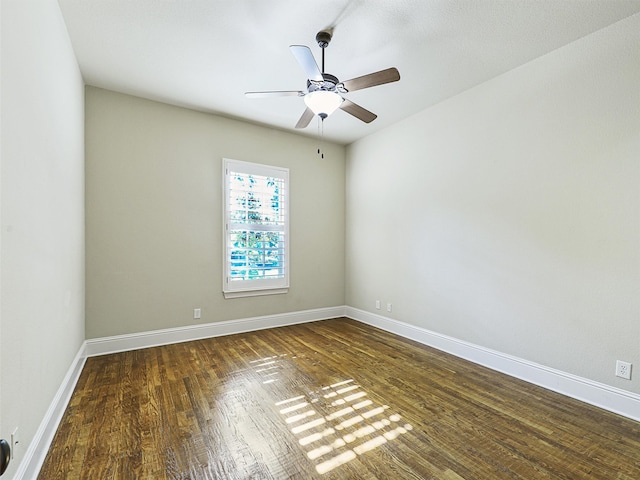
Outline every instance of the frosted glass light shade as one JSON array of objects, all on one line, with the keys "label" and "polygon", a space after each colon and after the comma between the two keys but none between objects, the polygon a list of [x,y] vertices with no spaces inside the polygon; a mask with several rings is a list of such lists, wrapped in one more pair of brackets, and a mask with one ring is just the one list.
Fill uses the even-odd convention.
[{"label": "frosted glass light shade", "polygon": [[319,90],[309,93],[303,97],[308,108],[312,110],[315,114],[325,118],[335,111],[340,106],[344,99],[338,93],[320,90]]}]

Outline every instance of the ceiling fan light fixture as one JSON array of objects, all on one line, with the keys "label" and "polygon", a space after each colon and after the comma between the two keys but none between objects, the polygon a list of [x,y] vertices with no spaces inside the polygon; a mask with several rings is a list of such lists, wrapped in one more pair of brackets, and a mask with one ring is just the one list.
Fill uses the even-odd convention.
[{"label": "ceiling fan light fixture", "polygon": [[337,109],[338,109],[344,100],[340,95],[334,92],[321,90],[317,90],[309,93],[304,96],[304,101],[308,108],[314,112],[317,115],[324,119],[330,115]]},{"label": "ceiling fan light fixture", "polygon": [[306,107],[294,128],[298,129],[306,128],[314,117],[318,116],[323,120],[339,108],[362,122],[369,123],[376,119],[376,115],[346,98],[342,98],[343,94],[400,80],[400,74],[394,66],[390,68],[358,77],[342,82],[335,76],[325,72],[325,50],[331,40],[333,28],[317,33],[316,38],[318,45],[322,50],[322,69],[319,68],[309,47],[302,45],[290,45],[290,50],[307,76],[306,90],[292,91],[278,91],[246,92],[245,96],[253,98],[265,98],[277,96],[296,96],[303,97]]}]

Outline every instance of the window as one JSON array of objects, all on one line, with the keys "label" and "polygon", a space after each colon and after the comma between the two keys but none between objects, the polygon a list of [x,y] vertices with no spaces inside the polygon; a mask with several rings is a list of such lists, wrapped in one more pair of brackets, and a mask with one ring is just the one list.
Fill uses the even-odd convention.
[{"label": "window", "polygon": [[232,160],[224,159],[223,163],[224,189],[224,226],[224,267],[223,292],[226,298],[284,293],[288,292],[289,282],[289,252],[288,169]]}]

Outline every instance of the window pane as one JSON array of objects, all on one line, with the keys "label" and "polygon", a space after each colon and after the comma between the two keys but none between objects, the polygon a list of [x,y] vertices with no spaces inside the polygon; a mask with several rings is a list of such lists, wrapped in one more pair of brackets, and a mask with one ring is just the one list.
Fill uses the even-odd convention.
[{"label": "window pane", "polygon": [[232,171],[230,175],[230,221],[234,223],[241,222],[276,225],[285,223],[284,211],[281,207],[283,201],[284,187],[284,179],[255,175],[248,175]]},{"label": "window pane", "polygon": [[284,234],[280,232],[267,232],[243,230],[231,230],[229,234],[229,259],[231,266],[231,280],[253,280],[263,278],[284,278]]}]

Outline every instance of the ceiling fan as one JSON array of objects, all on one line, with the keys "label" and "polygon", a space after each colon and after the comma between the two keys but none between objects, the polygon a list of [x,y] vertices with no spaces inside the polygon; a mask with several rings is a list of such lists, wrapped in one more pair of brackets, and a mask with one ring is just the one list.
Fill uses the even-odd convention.
[{"label": "ceiling fan", "polygon": [[377,115],[341,96],[350,92],[397,81],[401,78],[397,69],[393,67],[341,82],[337,77],[324,71],[325,50],[331,41],[332,35],[330,31],[320,31],[316,36],[316,40],[322,51],[322,71],[318,66],[309,47],[301,45],[291,45],[290,50],[308,77],[306,90],[292,91],[278,91],[246,92],[245,95],[250,98],[262,98],[284,96],[293,96],[304,97],[306,108],[296,125],[295,128],[306,128],[316,114],[323,120],[339,108],[364,122],[369,123],[376,119]]}]

